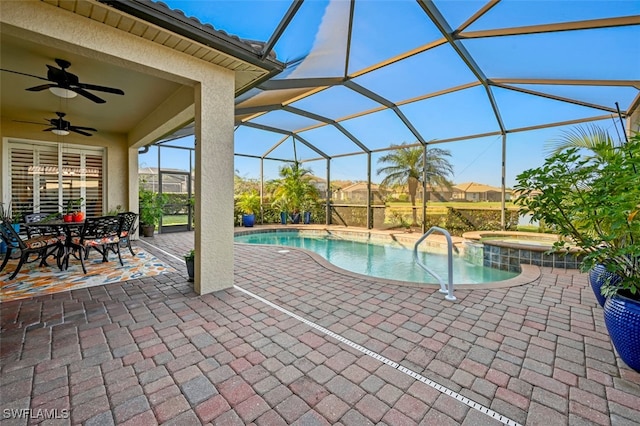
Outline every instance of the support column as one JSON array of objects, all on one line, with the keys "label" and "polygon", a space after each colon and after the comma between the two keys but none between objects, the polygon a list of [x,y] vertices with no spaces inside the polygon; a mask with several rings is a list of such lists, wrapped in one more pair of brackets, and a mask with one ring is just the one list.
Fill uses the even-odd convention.
[{"label": "support column", "polygon": [[[139,157],[138,148],[128,148],[128,153],[127,157],[128,177],[127,181],[128,183],[128,197],[126,211],[129,211],[139,213],[139,181],[138,177],[139,173]],[[134,235],[131,236],[132,241],[138,239],[140,226],[138,226]]]},{"label": "support column", "polygon": [[423,144],[423,165],[422,188],[422,195],[423,193],[422,202],[422,213],[423,217],[422,226],[422,234],[426,233],[427,229],[426,227],[427,225],[427,173],[428,168],[427,157],[427,144]]},{"label": "support column", "polygon": [[264,158],[261,157],[260,160],[260,207],[261,205],[260,214],[260,224],[264,224],[264,169]]},{"label": "support column", "polygon": [[501,229],[504,231],[506,228],[506,217],[505,219],[506,211],[506,133],[503,133],[502,138],[502,155],[501,178],[502,197],[501,206]]},{"label": "support column", "polygon": [[370,151],[367,155],[367,229],[372,229],[373,227],[372,199],[371,180],[371,175],[372,157]]},{"label": "support column", "polygon": [[326,176],[327,185],[326,196],[326,225],[331,225],[331,196],[332,196],[330,176],[330,159],[327,159]]},{"label": "support column", "polygon": [[195,133],[196,139],[195,172],[196,199],[195,264],[194,289],[198,294],[204,294],[232,287],[234,278],[233,240],[234,236],[233,196],[234,176],[234,135],[233,130],[234,116],[234,79],[232,73],[221,70],[203,79],[195,88]]}]

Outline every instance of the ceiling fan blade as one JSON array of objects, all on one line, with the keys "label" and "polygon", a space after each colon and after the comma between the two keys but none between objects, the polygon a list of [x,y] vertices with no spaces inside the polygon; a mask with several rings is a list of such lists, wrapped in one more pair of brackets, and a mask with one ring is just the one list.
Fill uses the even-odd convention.
[{"label": "ceiling fan blade", "polygon": [[25,89],[25,90],[30,91],[40,91],[45,90],[52,87],[57,87],[57,85],[55,84],[45,84],[43,85],[37,86]]},{"label": "ceiling fan blade", "polygon": [[82,89],[92,90],[121,95],[124,95],[124,91],[120,89],[102,86],[82,83],[78,83],[76,86]]},{"label": "ceiling fan blade", "polygon": [[52,128],[43,129],[43,131],[51,131],[57,129],[56,127],[50,127]]},{"label": "ceiling fan blade", "polygon": [[106,101],[91,93],[86,91],[81,88],[73,88],[72,90],[81,95],[97,103],[105,103]]},{"label": "ceiling fan blade", "polygon": [[14,122],[18,122],[31,124],[44,125],[49,125],[49,123],[44,123],[28,121],[18,120],[13,120]]},{"label": "ceiling fan blade", "polygon": [[27,76],[35,78],[46,81],[51,81],[46,78],[30,74],[20,72],[11,70],[5,69],[0,68],[0,71],[4,71],[16,74]]},{"label": "ceiling fan blade", "polygon": [[77,129],[82,130],[93,131],[97,132],[97,129],[89,127],[77,126],[69,126],[69,129]]},{"label": "ceiling fan blade", "polygon": [[71,126],[67,129],[70,131],[87,136],[92,136],[92,134],[87,132],[81,131],[83,130],[78,130],[78,128],[73,126]]}]

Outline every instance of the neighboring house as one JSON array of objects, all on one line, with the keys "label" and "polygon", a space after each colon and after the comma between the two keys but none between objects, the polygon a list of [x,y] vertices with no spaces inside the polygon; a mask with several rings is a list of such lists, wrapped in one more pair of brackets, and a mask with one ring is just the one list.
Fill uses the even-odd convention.
[{"label": "neighboring house", "polygon": [[[474,182],[468,182],[455,185],[449,188],[442,186],[427,186],[427,201],[441,202],[454,201],[473,201],[471,202],[483,201],[498,202],[502,200],[502,189],[500,188]],[[396,186],[391,189],[391,197],[408,196],[408,189],[405,184],[404,186]],[[422,195],[422,187],[418,186],[416,193],[416,202],[421,202],[423,198]],[[511,190],[507,188],[505,192],[507,202],[512,199]]]},{"label": "neighboring house", "polygon": [[[427,201],[440,201],[442,202],[451,201],[458,197],[461,190],[452,185],[451,189],[444,186],[439,186],[433,187],[428,184],[427,189]],[[421,192],[421,188],[419,188],[420,194]]]},{"label": "neighboring house", "polygon": [[[451,189],[444,187],[433,187],[429,185],[427,187],[427,201],[438,201],[442,202],[447,201],[451,201],[452,197],[452,191],[458,191],[455,188]],[[409,197],[408,185],[393,186],[389,191],[391,197],[399,199],[402,197]],[[423,198],[423,190],[421,185],[418,185],[416,192],[416,202],[422,202]]]},{"label": "neighboring house", "polygon": [[[452,193],[452,200],[459,200],[476,202],[480,201],[497,202],[502,201],[502,189],[500,188],[474,182],[468,182],[455,185],[454,186],[458,191]],[[508,201],[511,199],[511,190],[506,188],[505,195],[505,200]]]},{"label": "neighboring house", "polygon": [[[368,190],[366,182],[358,182],[345,187],[337,191],[334,195],[334,200],[347,203],[361,203],[366,204],[367,200]],[[373,203],[382,202],[379,189],[379,185],[371,183],[371,189]]]},{"label": "neighboring house", "polygon": [[[391,186],[384,186],[382,189],[385,195],[391,199],[402,199],[402,197],[408,197],[409,193],[407,185],[395,185]],[[416,200],[422,200],[422,189],[420,185],[419,185],[416,191]]]},{"label": "neighboring house", "polygon": [[310,176],[309,181],[318,191],[320,195],[321,199],[325,197],[327,192],[327,182],[326,180],[316,176]]},{"label": "neighboring house", "polygon": [[[511,198],[514,200],[520,197],[522,193],[520,192],[522,191],[517,191],[513,190],[511,194]],[[529,193],[528,198],[530,199],[542,193],[542,192],[538,190],[534,190]]]}]

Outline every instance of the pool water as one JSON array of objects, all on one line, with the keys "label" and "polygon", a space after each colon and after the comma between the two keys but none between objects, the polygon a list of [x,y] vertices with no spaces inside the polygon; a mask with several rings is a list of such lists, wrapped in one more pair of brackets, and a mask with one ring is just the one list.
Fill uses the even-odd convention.
[{"label": "pool water", "polygon": [[[437,283],[437,280],[414,263],[413,258],[412,248],[406,248],[395,242],[376,244],[346,239],[329,235],[303,234],[293,231],[281,232],[253,233],[234,237],[236,242],[254,244],[270,244],[301,248],[312,251],[320,255],[333,264],[346,270],[375,277],[420,283]],[[473,264],[454,254],[453,265],[453,284],[478,284],[503,280],[515,277],[517,273],[509,272]],[[445,254],[418,252],[423,263],[438,274],[447,283],[447,258]]]}]

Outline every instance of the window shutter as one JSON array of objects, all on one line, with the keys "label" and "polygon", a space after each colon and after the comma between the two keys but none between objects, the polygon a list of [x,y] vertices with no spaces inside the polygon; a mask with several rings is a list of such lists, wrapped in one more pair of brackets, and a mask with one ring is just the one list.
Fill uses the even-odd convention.
[{"label": "window shutter", "polygon": [[86,180],[86,193],[85,200],[86,212],[88,216],[101,216],[104,210],[103,207],[103,159],[101,155],[86,154],[85,158]]},{"label": "window shutter", "polygon": [[11,208],[14,215],[18,212],[23,214],[31,212],[33,208],[34,192],[33,165],[34,167],[34,153],[32,149],[25,149],[13,148],[10,150],[11,160]]},{"label": "window shutter", "polygon": [[36,169],[39,173],[34,175],[38,190],[34,195],[34,207],[33,212],[39,212],[49,214],[54,213],[59,211],[59,195],[58,154],[57,149],[37,149],[37,154],[35,159]]},{"label": "window shutter", "polygon": [[28,214],[32,212],[40,212],[50,214],[66,210],[67,201],[84,198],[83,210],[90,216],[99,216],[103,214],[103,150],[75,148],[62,150],[59,144],[10,142],[9,153],[10,166],[11,198],[13,211]]}]

